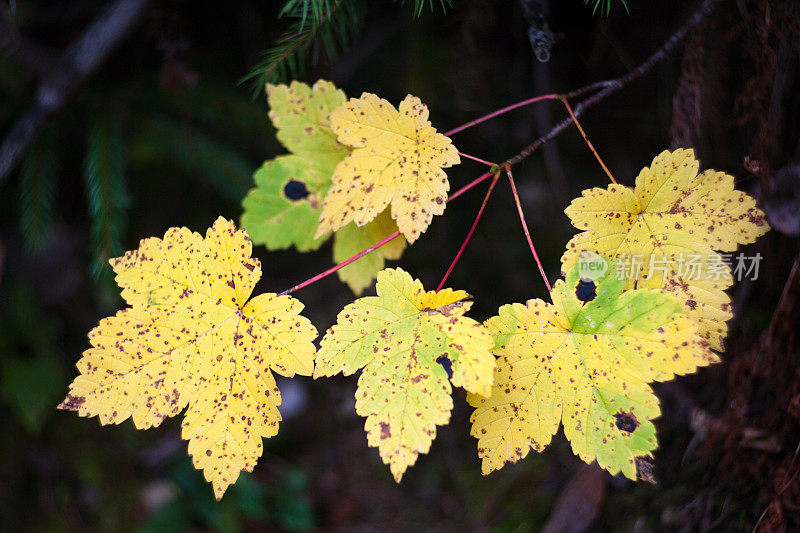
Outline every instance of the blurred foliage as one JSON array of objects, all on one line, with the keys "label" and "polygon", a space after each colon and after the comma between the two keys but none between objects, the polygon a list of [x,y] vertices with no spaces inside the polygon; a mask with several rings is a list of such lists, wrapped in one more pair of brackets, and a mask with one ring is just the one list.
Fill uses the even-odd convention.
[{"label": "blurred foliage", "polygon": [[62,397],[67,378],[60,361],[61,355],[58,348],[59,322],[44,312],[30,288],[17,282],[7,282],[0,286],[0,301],[4,302],[0,310],[0,322],[3,326],[0,330],[0,383],[3,399],[12,410],[17,420],[29,433],[40,433],[46,420],[54,415],[53,407]]},{"label": "blurred foliage", "polygon": [[312,505],[307,495],[308,480],[303,471],[296,469],[288,471],[274,484],[264,485],[255,481],[251,475],[243,473],[237,482],[219,503],[210,494],[201,473],[194,469],[189,458],[184,456],[173,468],[167,481],[151,486],[150,490],[154,497],[156,507],[145,525],[139,529],[140,533],[154,533],[164,531],[183,531],[195,525],[199,525],[220,532],[235,532],[242,528],[242,520],[254,520],[263,525],[286,531],[308,531],[317,526]]},{"label": "blurred foliage", "polygon": [[118,117],[110,114],[103,114],[90,119],[83,175],[87,200],[92,221],[92,238],[94,254],[90,267],[93,276],[97,278],[104,272],[109,272],[107,265],[109,259],[121,255],[124,251],[121,242],[124,225],[125,212],[129,202],[125,184],[125,140],[123,136],[122,125]]}]

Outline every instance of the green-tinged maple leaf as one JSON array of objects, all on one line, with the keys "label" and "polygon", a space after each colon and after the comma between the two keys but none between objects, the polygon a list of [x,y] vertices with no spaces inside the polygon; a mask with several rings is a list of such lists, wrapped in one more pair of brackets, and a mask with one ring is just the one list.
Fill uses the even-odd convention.
[{"label": "green-tinged maple leaf", "polygon": [[314,239],[322,201],[330,185],[330,178],[334,167],[320,167],[314,159],[307,160],[297,155],[285,155],[266,162],[253,176],[257,187],[250,191],[243,201],[244,212],[242,216],[242,223],[255,243],[262,243],[270,250],[286,249],[294,245],[298,251],[304,252],[317,249],[326,241],[329,235]]},{"label": "green-tinged maple leaf", "polygon": [[277,131],[276,136],[283,146],[292,153],[307,159],[326,159],[325,163],[331,163],[335,165],[350,153],[350,148],[340,143],[331,129],[329,118],[329,114],[346,100],[346,95],[332,83],[324,80],[319,80],[312,86],[295,81],[288,85],[267,85],[267,92],[270,109],[269,116]]},{"label": "green-tinged maple leaf", "polygon": [[[255,244],[264,244],[269,250],[281,250],[294,246],[299,251],[304,252],[318,249],[331,236],[329,231],[315,237],[323,200],[331,186],[333,171],[352,149],[338,142],[330,126],[329,114],[346,100],[345,94],[330,82],[321,79],[311,87],[303,83],[293,82],[289,85],[268,85],[267,90],[271,119],[277,130],[277,138],[291,153],[266,162],[254,175],[255,186],[243,200],[242,224]],[[340,262],[383,239],[398,229],[387,213],[373,223],[361,228],[351,225],[337,232],[334,237],[333,253],[335,262]],[[397,238],[390,243],[340,270],[339,277],[358,295],[368,286],[383,267],[385,259],[399,259],[406,244],[405,239]]]},{"label": "green-tinged maple leaf", "polygon": [[661,288],[675,294],[684,307],[684,312],[700,326],[700,333],[716,350],[722,350],[727,330],[726,321],[732,317],[729,298],[725,291],[733,282],[730,270],[716,251],[731,252],[740,244],[750,243],[770,229],[762,211],[755,207],[755,200],[745,193],[735,189],[734,178],[722,172],[711,170],[698,174],[699,165],[692,150],[679,149],[673,152],[666,151],[657,156],[637,177],[635,189],[613,184],[606,189],[595,188],[584,191],[565,211],[576,228],[583,230],[570,241],[562,258],[562,273],[571,269],[577,263],[581,250],[592,250],[609,258],[622,257],[630,264],[627,288]]},{"label": "green-tinged maple leaf", "polygon": [[348,376],[363,367],[356,393],[356,412],[366,418],[365,428],[370,446],[378,447],[381,456],[398,482],[407,468],[415,462],[419,454],[427,453],[435,436],[436,426],[448,423],[452,406],[451,383],[479,395],[489,395],[495,361],[490,351],[494,341],[480,323],[464,316],[471,306],[466,292],[448,289],[426,292],[421,283],[400,269],[387,269],[378,273],[377,296],[360,298],[339,312],[336,324],[323,336],[313,377],[330,376],[341,372]]},{"label": "green-tinged maple leaf", "polygon": [[654,289],[623,290],[626,282],[609,261],[593,253],[588,253],[552,290],[552,305],[537,299],[501,307],[498,315],[485,322],[495,340],[494,352],[498,357],[491,398],[469,395],[468,400],[476,409],[472,416],[472,435],[478,438],[478,450],[484,474],[525,457],[531,447],[539,452],[548,444],[561,423],[574,452],[587,462],[597,460],[600,466],[613,474],[621,471],[627,478],[637,479],[637,468],[657,446],[655,428],[651,421],[660,414],[658,401],[648,383],[688,373],[719,360],[696,332],[698,326],[681,312],[682,308],[673,295]]},{"label": "green-tinged maple leaf", "polygon": [[304,306],[294,298],[268,293],[249,298],[261,274],[260,260],[251,258],[251,244],[244,230],[237,231],[233,223],[220,217],[204,237],[185,228],[170,228],[163,237],[142,240],[139,248],[111,261],[123,298],[131,306],[104,320],[89,334],[91,345],[77,364],[80,374],[70,386],[70,392],[59,408],[77,411],[80,416],[98,416],[102,424],[118,424],[131,417],[136,428],[143,429],[159,425],[166,417],[174,416],[188,406],[181,428],[196,469],[202,469],[218,500],[242,470],[251,471],[262,452],[262,438],[276,435],[281,418],[278,408],[282,400],[272,372],[287,376],[313,374],[316,330],[308,320],[299,314]]},{"label": "green-tinged maple leaf", "polygon": [[449,138],[435,131],[428,119],[428,108],[417,98],[408,94],[396,110],[389,102],[369,93],[364,93],[360,99],[353,98],[333,111],[330,116],[331,126],[339,141],[355,149],[338,165],[333,176],[333,185],[324,199],[317,236],[336,230],[353,221],[359,226],[365,225],[391,204],[391,213],[408,242],[412,243],[428,228],[433,216],[444,212],[450,182],[442,169],[460,163],[458,152]]},{"label": "green-tinged maple leaf", "polygon": [[268,85],[267,90],[271,121],[277,130],[276,137],[291,153],[266,162],[254,175],[256,187],[250,191],[243,201],[242,225],[256,244],[263,244],[270,250],[280,250],[295,246],[300,252],[318,249],[328,238],[322,234],[314,238],[323,199],[331,185],[331,176],[336,166],[351,150],[338,142],[329,125],[328,114],[347,99],[345,94],[330,82],[320,80],[312,87],[298,81],[288,85]]},{"label": "green-tinged maple leaf", "polygon": [[[382,240],[397,231],[397,224],[392,220],[388,208],[367,225],[360,228],[351,223],[341,228],[335,233],[333,247],[333,259],[335,263],[340,263]],[[385,244],[378,249],[339,270],[338,274],[340,279],[347,284],[356,295],[360,295],[371,283],[377,273],[384,268],[385,259],[396,260],[400,258],[407,244],[404,237],[400,236]]]}]

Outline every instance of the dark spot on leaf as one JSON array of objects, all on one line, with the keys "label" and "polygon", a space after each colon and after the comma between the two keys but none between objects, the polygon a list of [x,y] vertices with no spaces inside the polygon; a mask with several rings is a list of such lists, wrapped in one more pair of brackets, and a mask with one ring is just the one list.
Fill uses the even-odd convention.
[{"label": "dark spot on leaf", "polygon": [[616,426],[619,430],[624,431],[630,433],[634,432],[639,425],[640,425],[633,412],[626,412],[621,410],[614,415],[616,422]]},{"label": "dark spot on leaf", "polygon": [[596,298],[596,286],[594,281],[581,279],[577,284],[575,293],[577,298],[584,303],[592,301]]},{"label": "dark spot on leaf", "polygon": [[71,410],[75,411],[85,402],[85,398],[83,397],[74,396],[69,393],[62,404],[58,406],[60,409]]},{"label": "dark spot on leaf", "polygon": [[638,479],[654,484],[656,483],[656,479],[654,473],[655,466],[652,458],[644,456],[646,457],[636,457],[635,459],[637,475]]},{"label": "dark spot on leaf", "polygon": [[435,361],[440,364],[444,369],[448,376],[448,378],[452,378],[453,374],[452,367],[452,363],[446,355],[440,355]]},{"label": "dark spot on leaf", "polygon": [[287,198],[291,200],[300,200],[305,198],[309,195],[309,191],[307,190],[306,185],[302,182],[295,180],[290,180],[284,187],[284,193]]},{"label": "dark spot on leaf", "polygon": [[391,433],[390,429],[389,424],[384,422],[380,422],[381,433],[380,438],[382,440],[387,439],[391,437]]}]

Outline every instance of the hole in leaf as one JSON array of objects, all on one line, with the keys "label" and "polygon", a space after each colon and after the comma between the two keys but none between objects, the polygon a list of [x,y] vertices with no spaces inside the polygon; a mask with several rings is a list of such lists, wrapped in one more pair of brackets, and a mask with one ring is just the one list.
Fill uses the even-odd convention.
[{"label": "hole in leaf", "polygon": [[306,187],[305,183],[295,180],[290,180],[284,187],[284,193],[287,198],[291,200],[300,200],[306,198],[310,194]]},{"label": "hole in leaf", "polygon": [[575,293],[577,298],[584,303],[592,301],[596,298],[596,286],[594,281],[581,279],[577,285]]},{"label": "hole in leaf", "polygon": [[440,355],[435,361],[440,364],[444,369],[448,376],[448,378],[452,378],[453,374],[452,369],[452,363],[446,355]]},{"label": "hole in leaf", "polygon": [[633,412],[626,412],[621,410],[613,416],[616,418],[616,426],[619,430],[624,431],[630,433],[634,432],[640,425]]}]

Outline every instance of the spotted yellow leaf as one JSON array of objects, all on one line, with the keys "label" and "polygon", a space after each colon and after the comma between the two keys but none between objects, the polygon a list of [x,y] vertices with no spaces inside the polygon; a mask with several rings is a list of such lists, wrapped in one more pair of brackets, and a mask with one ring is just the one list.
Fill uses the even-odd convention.
[{"label": "spotted yellow leaf", "polygon": [[232,222],[219,218],[203,237],[185,228],[169,228],[164,237],[143,239],[139,248],[111,261],[123,298],[131,306],[102,321],[89,333],[90,347],[76,365],[80,371],[60,408],[77,411],[80,416],[98,416],[101,424],[119,424],[130,417],[139,430],[159,425],[167,417],[174,416],[188,406],[182,425],[182,437],[189,441],[188,449],[196,468],[202,469],[218,500],[243,470],[251,472],[262,451],[262,438],[276,435],[281,417],[278,408],[282,400],[272,372],[287,376],[313,374],[316,330],[308,320],[299,314],[304,306],[294,298],[268,293],[249,298],[262,273],[259,260],[251,257],[251,244],[244,230],[237,230]]},{"label": "spotted yellow leaf", "polygon": [[709,169],[698,175],[699,165],[692,150],[681,149],[662,152],[637,176],[634,189],[614,184],[605,189],[595,188],[584,191],[565,211],[576,228],[583,230],[570,241],[562,258],[562,274],[577,263],[581,251],[588,249],[610,258],[619,258],[625,265],[628,281],[625,288],[660,288],[676,294],[686,314],[698,323],[700,335],[715,349],[722,350],[727,331],[726,321],[732,317],[729,297],[724,291],[734,283],[728,260],[716,252],[733,252],[739,244],[751,243],[770,229],[763,214],[751,196],[735,189],[734,177],[721,172]]},{"label": "spotted yellow leaf", "polygon": [[495,361],[491,351],[493,340],[483,325],[465,316],[471,305],[466,292],[448,289],[426,292],[420,282],[401,269],[385,269],[378,274],[375,296],[360,298],[339,312],[336,323],[323,337],[317,357],[314,378],[341,373],[349,375],[363,368],[356,393],[356,412],[367,419],[365,425],[369,445],[378,448],[383,461],[389,465],[395,480],[399,482],[405,470],[415,462],[419,454],[427,453],[436,433],[436,426],[447,424],[452,406],[451,383],[479,395],[489,395]]},{"label": "spotted yellow leaf", "polygon": [[413,243],[428,227],[434,216],[444,212],[450,182],[442,169],[460,163],[459,154],[449,138],[436,132],[428,120],[428,109],[419,99],[410,95],[405,98],[396,109],[387,101],[369,93],[364,93],[360,99],[352,98],[330,114],[331,127],[340,142],[355,149],[336,168],[332,178],[333,184],[324,200],[316,237],[338,229],[353,221],[359,226],[364,226],[390,205],[392,217],[409,243]]},{"label": "spotted yellow leaf", "polygon": [[468,400],[476,409],[472,415],[472,435],[478,438],[478,451],[484,475],[525,457],[531,448],[540,451],[549,443],[561,424],[574,452],[586,462],[596,461],[613,475],[621,471],[627,478],[636,479],[638,466],[646,462],[657,445],[653,419],[660,414],[658,401],[648,383],[688,373],[719,360],[696,332],[697,326],[681,312],[682,308],[673,295],[656,289],[623,290],[626,283],[609,261],[595,254],[584,253],[583,258],[552,290],[552,305],[537,299],[501,307],[498,315],[485,322],[495,340],[494,352],[498,357],[491,398],[469,395]]},{"label": "spotted yellow leaf", "polygon": [[338,141],[331,128],[329,118],[330,113],[346,100],[346,95],[331,82],[324,80],[319,80],[312,86],[294,80],[290,85],[281,84],[277,85],[267,84],[266,89],[270,108],[269,116],[277,131],[276,136],[281,144],[292,153],[307,159],[323,159],[326,163],[331,160],[336,164],[350,152],[349,148]]}]

